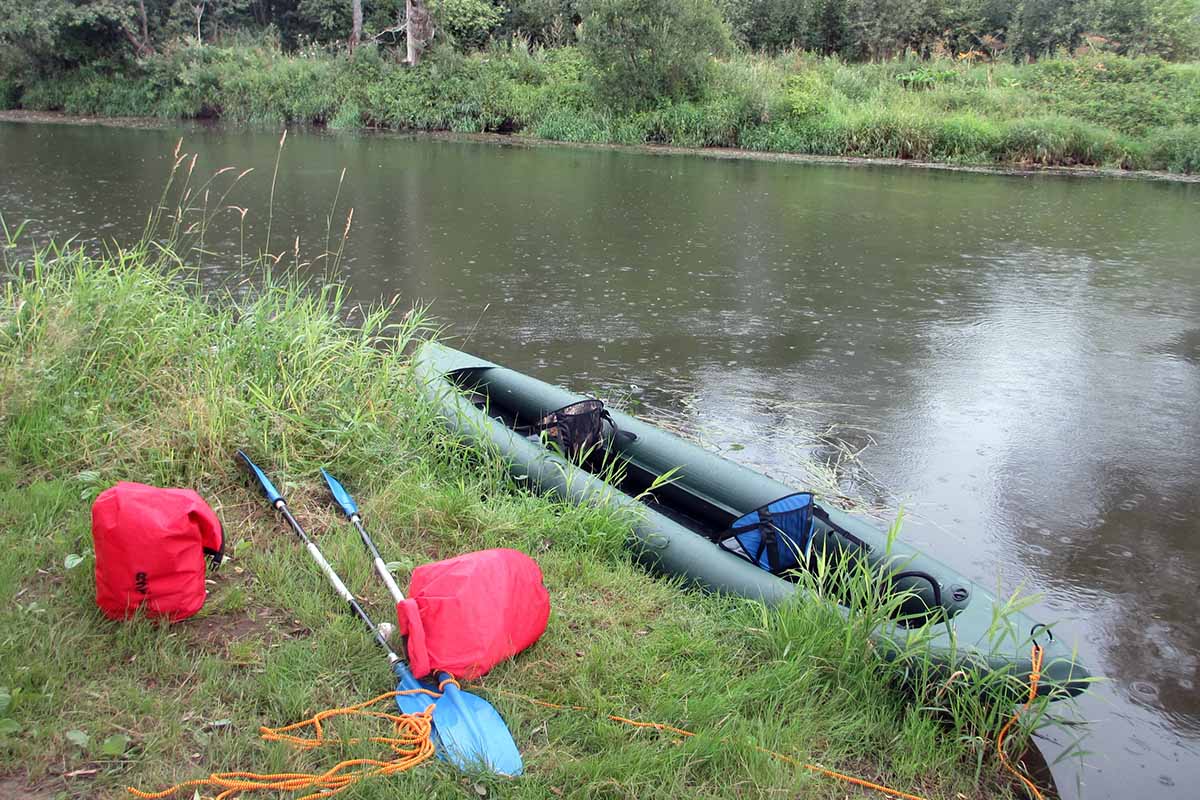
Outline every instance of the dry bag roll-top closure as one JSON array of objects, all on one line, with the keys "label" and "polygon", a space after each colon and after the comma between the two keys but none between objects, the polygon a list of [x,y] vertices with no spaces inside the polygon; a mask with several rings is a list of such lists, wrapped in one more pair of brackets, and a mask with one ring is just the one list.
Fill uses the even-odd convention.
[{"label": "dry bag roll-top closure", "polygon": [[100,494],[92,508],[92,526],[95,554],[96,601],[102,612],[111,619],[128,619],[140,613],[152,618],[165,618],[174,622],[191,616],[201,609],[206,597],[205,574],[206,560],[218,567],[223,553],[223,530],[215,513],[195,491],[184,489],[165,489],[132,482],[121,482]]}]

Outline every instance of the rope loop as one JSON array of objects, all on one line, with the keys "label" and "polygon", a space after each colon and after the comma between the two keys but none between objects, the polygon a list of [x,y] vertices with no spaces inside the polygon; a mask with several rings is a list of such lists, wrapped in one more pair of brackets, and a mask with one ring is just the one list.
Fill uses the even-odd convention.
[{"label": "rope loop", "polygon": [[[395,756],[388,760],[361,758],[344,760],[322,773],[272,773],[234,772],[212,773],[208,777],[179,783],[159,792],[145,792],[134,787],[127,787],[128,792],[141,800],[160,800],[187,788],[207,787],[219,791],[214,800],[227,800],[244,792],[265,791],[309,792],[296,800],[318,800],[334,796],[364,779],[395,774],[408,770],[433,757],[431,708],[417,714],[398,714],[370,709],[374,706],[403,694],[424,692],[436,698],[432,691],[415,689],[389,692],[355,705],[322,711],[305,720],[277,728],[260,727],[262,740],[283,742],[301,751],[317,749],[327,745],[359,743],[361,739],[334,740],[325,738],[325,721],[336,718],[352,716],[385,721],[392,725],[392,735],[369,737],[367,741],[387,745]],[[311,729],[311,736],[300,733]]]}]

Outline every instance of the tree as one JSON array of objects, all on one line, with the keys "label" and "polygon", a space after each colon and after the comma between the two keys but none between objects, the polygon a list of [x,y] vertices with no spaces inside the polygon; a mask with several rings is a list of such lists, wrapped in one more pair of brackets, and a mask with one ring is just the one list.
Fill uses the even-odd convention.
[{"label": "tree", "polygon": [[645,105],[659,98],[693,97],[699,95],[711,57],[725,52],[731,43],[728,26],[710,0],[593,0],[580,31],[582,49],[595,69],[600,93],[615,104],[630,106]]},{"label": "tree", "polygon": [[812,15],[809,25],[812,35],[809,44],[811,48],[828,55],[842,52],[846,45],[848,34],[846,12],[844,0],[817,0],[812,7]]},{"label": "tree", "polygon": [[431,12],[439,30],[448,34],[463,49],[482,46],[499,25],[507,9],[488,0],[432,0]]},{"label": "tree", "polygon": [[587,0],[509,0],[505,3],[509,9],[502,27],[503,34],[519,32],[544,45],[557,46],[574,42],[576,26],[582,22],[581,6]]},{"label": "tree", "polygon": [[812,39],[821,37],[812,35],[814,16],[820,16],[821,6],[841,8],[845,0],[725,0],[724,11],[737,37],[751,49],[775,53],[794,47],[809,49],[817,47]]},{"label": "tree", "polygon": [[424,0],[406,0],[405,9],[406,51],[406,62],[411,66],[418,65],[434,34],[434,28],[431,15]]},{"label": "tree", "polygon": [[38,68],[54,65],[72,65],[101,56],[108,57],[145,56],[155,52],[155,37],[169,13],[171,5],[169,0],[47,0],[35,4],[14,0],[0,0],[0,43],[12,47]]},{"label": "tree", "polygon": [[197,45],[202,45],[201,23],[207,4],[207,0],[196,0],[198,1],[190,3],[195,23],[195,36]]},{"label": "tree", "polygon": [[1035,58],[1052,54],[1061,48],[1070,51],[1078,47],[1088,26],[1089,4],[1083,0],[1023,0],[1017,5],[1013,22],[1008,33],[1010,49],[1015,57]]},{"label": "tree", "polygon": [[1195,55],[1200,46],[1200,0],[1093,0],[1090,15],[1089,33],[1097,34],[1107,40],[1107,46],[1119,53],[1132,55],[1152,54],[1170,58],[1184,59]]},{"label": "tree", "polygon": [[363,24],[363,17],[362,0],[352,0],[352,27],[348,45],[348,49],[352,53],[361,41]]}]

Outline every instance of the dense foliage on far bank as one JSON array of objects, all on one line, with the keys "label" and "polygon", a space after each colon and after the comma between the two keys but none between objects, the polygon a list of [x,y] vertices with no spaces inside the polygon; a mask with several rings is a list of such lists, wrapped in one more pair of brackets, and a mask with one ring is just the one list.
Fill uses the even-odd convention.
[{"label": "dense foliage on far bank", "polygon": [[[439,39],[468,50],[519,33],[542,45],[554,47],[578,43],[600,28],[624,36],[659,33],[647,22],[669,20],[667,36],[695,34],[697,20],[711,13],[725,21],[733,38],[753,51],[809,50],[853,61],[968,54],[995,59],[1022,60],[1082,48],[1128,55],[1156,55],[1177,61],[1200,56],[1200,0],[408,0],[429,7]],[[133,54],[145,55],[181,38],[212,43],[235,33],[272,34],[288,52],[309,44],[347,43],[354,30],[354,8],[361,10],[360,40],[394,44],[404,39],[405,0],[45,0],[34,3],[0,0],[0,39],[26,58],[45,64],[71,65]]]},{"label": "dense foliage on far bank", "polygon": [[168,118],[219,117],[236,122],[322,124],[337,128],[380,127],[395,129],[514,132],[540,138],[578,142],[735,147],[764,151],[931,160],[971,164],[1085,165],[1200,173],[1200,64],[1171,64],[1154,57],[1097,56],[1045,60],[1029,65],[978,65],[913,59],[856,65],[810,54],[788,53],[773,57],[738,55],[708,64],[700,95],[631,108],[615,105],[598,88],[593,66],[579,47],[543,49],[518,38],[466,56],[444,49],[416,68],[404,67],[376,52],[362,48],[353,56],[320,54],[295,57],[268,46],[190,47],[142,60],[136,68],[112,73],[90,67],[26,82],[20,87],[20,107],[85,114],[158,116]]},{"label": "dense foliage on far bank", "polygon": [[[33,7],[0,0],[0,106],[90,114],[224,119],[239,122],[475,132],[494,131],[565,141],[729,147],[818,155],[885,157],[976,164],[1086,165],[1192,173],[1200,170],[1200,64],[1185,62],[1200,50],[1200,0],[751,0],[428,0],[438,33],[416,66],[404,62],[403,1],[322,0],[174,3],[163,0],[55,0]],[[357,48],[347,47],[352,5],[362,5],[365,20]]]}]

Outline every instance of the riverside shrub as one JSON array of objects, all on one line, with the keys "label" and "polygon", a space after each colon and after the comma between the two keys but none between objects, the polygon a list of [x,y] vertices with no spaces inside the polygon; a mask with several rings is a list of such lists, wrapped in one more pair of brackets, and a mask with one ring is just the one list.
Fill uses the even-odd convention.
[{"label": "riverside shrub", "polygon": [[1200,173],[1200,125],[1182,125],[1158,132],[1152,137],[1148,146],[1148,160],[1155,166],[1175,172],[1186,173]]},{"label": "riverside shrub", "polygon": [[0,77],[0,110],[5,110],[15,108],[19,105],[20,91],[16,81],[8,78]]},{"label": "riverside shrub", "polygon": [[934,125],[932,149],[932,157],[955,162],[983,162],[993,160],[1002,150],[1004,135],[1000,126],[992,121],[968,114],[958,114],[937,121]]},{"label": "riverside shrub", "polygon": [[1064,165],[1082,165],[1097,166],[1119,160],[1122,155],[1114,134],[1102,128],[1077,120],[1061,117],[1043,117],[1015,121],[1007,125],[1001,145],[1002,157],[1007,161],[1053,166]]},{"label": "riverside shrub", "polygon": [[661,99],[698,99],[709,75],[711,56],[724,54],[732,46],[728,27],[712,0],[591,0],[580,34],[582,50],[594,68],[596,90],[606,102],[623,107],[645,107]]}]

